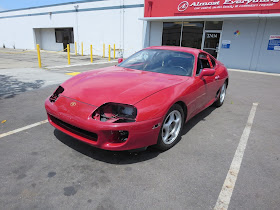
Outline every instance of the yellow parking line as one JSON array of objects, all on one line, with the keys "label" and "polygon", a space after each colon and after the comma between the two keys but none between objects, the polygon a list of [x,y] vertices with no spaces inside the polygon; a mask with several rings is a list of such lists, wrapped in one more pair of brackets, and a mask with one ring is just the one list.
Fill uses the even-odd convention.
[{"label": "yellow parking line", "polygon": [[64,74],[74,76],[80,74],[82,72],[72,72],[70,73],[66,73]]}]

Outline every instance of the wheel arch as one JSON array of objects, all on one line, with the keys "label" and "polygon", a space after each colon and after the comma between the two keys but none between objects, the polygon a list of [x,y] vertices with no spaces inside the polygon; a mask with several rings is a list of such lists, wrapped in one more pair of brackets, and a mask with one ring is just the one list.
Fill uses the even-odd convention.
[{"label": "wheel arch", "polygon": [[229,78],[228,77],[225,81],[226,83],[226,87],[228,87],[229,82]]},{"label": "wheel arch", "polygon": [[184,123],[186,121],[188,113],[188,110],[186,104],[182,101],[178,101],[174,104],[177,104],[181,106],[183,110],[184,114]]}]

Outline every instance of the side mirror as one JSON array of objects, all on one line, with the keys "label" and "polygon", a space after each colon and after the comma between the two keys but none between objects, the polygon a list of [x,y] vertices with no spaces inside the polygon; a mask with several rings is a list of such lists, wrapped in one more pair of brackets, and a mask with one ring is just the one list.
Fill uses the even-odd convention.
[{"label": "side mirror", "polygon": [[215,70],[213,69],[204,68],[200,74],[200,78],[202,78],[204,76],[213,76],[215,74]]},{"label": "side mirror", "polygon": [[118,58],[118,63],[119,63],[123,62],[123,58]]}]

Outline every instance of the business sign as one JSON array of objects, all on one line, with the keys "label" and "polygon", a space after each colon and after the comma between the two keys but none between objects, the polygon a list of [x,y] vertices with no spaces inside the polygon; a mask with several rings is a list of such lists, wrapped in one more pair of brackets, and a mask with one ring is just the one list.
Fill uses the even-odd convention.
[{"label": "business sign", "polygon": [[[207,15],[238,14],[260,14],[264,12],[267,13],[280,13],[280,0],[200,0],[202,1],[194,0],[189,0],[185,1],[179,0],[145,0],[145,17],[156,17],[179,16],[203,15]],[[149,2],[153,2],[152,7],[149,11],[148,5]]]},{"label": "business sign", "polygon": [[237,29],[234,33],[234,34],[237,38],[240,34],[240,31],[238,30]]},{"label": "business sign", "polygon": [[182,12],[186,11],[188,7],[194,7],[194,10],[198,10],[202,8],[206,10],[217,9],[232,9],[236,10],[238,8],[245,8],[264,7],[262,6],[269,7],[274,5],[274,4],[279,2],[279,0],[225,0],[221,1],[204,1],[206,2],[194,1],[190,5],[188,1],[184,1],[179,4],[178,7],[178,12]]},{"label": "business sign", "polygon": [[179,12],[183,12],[187,9],[189,5],[187,1],[185,1],[181,2],[178,6],[178,10]]},{"label": "business sign", "polygon": [[207,33],[206,36],[206,38],[211,39],[215,39],[219,38],[217,33]]},{"label": "business sign", "polygon": [[225,49],[229,49],[231,44],[231,41],[229,40],[222,40],[222,44],[221,47]]},{"label": "business sign", "polygon": [[268,46],[267,50],[275,50],[280,51],[280,35],[270,35],[269,42],[268,41]]}]

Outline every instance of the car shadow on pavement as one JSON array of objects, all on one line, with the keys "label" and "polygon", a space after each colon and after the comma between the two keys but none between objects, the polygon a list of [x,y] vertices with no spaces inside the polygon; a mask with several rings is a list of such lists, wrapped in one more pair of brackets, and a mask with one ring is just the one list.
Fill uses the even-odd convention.
[{"label": "car shadow on pavement", "polygon": [[190,120],[186,123],[182,131],[182,135],[185,135],[190,130],[197,124],[201,121],[205,121],[205,118],[213,112],[216,108],[214,105],[212,105],[195,116]]},{"label": "car shadow on pavement", "polygon": [[[153,147],[148,147],[145,151],[141,151],[137,152],[137,151],[132,152],[126,151],[109,151],[96,148],[78,140],[56,129],[55,128],[54,134],[59,141],[76,151],[93,159],[112,164],[116,164],[120,165],[125,164],[131,164],[146,161],[154,158],[158,156],[162,152]],[[216,109],[215,107],[211,106],[191,119],[183,128],[182,135],[184,135],[190,130],[198,123],[205,120],[205,119],[210,113]]]},{"label": "car shadow on pavement", "polygon": [[56,129],[55,128],[54,133],[54,134],[59,141],[68,146],[76,151],[81,153],[91,158],[104,162],[112,164],[116,164],[120,165],[125,164],[131,164],[148,160],[156,157],[162,152],[152,147],[150,147],[146,149],[148,150],[136,152],[138,151],[133,152],[125,151],[111,151],[99,149],[82,142]]}]

